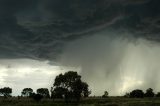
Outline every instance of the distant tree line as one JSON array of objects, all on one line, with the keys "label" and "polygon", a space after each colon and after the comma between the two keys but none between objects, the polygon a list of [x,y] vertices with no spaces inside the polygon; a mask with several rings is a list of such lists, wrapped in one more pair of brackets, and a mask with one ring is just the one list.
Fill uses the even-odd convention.
[{"label": "distant tree line", "polygon": [[[24,88],[21,93],[21,97],[31,98],[32,98],[37,101],[39,101],[43,98],[50,98],[54,100],[57,99],[62,99],[67,102],[71,102],[75,101],[78,102],[81,98],[85,98],[89,96],[91,93],[91,92],[87,83],[82,81],[80,75],[77,74],[79,73],[72,71],[70,71],[63,74],[60,74],[57,76],[56,77],[50,91],[49,92],[48,88],[40,88],[36,90],[36,94],[35,91],[34,93],[32,88]],[[160,92],[159,92],[156,94],[154,93],[152,88],[148,88],[144,93],[143,90],[137,89],[134,90],[129,93],[126,93],[124,96],[124,97],[133,98],[153,97],[160,97]],[[12,88],[6,87],[2,88],[0,88],[0,95],[6,97],[11,97],[12,92]],[[102,96],[102,98],[108,98],[109,93],[106,91],[104,91],[104,93]],[[19,97],[20,99],[20,96],[18,96]]]},{"label": "distant tree line", "polygon": [[31,88],[24,88],[21,93],[22,98],[23,97],[32,98],[36,100],[37,101],[39,101],[43,98],[50,98],[50,96],[48,88],[41,88],[37,89],[36,93],[32,91],[34,90]]},{"label": "distant tree line", "polygon": [[144,91],[143,93],[143,90],[137,89],[134,90],[129,93],[126,93],[124,96],[124,97],[137,98],[152,97],[160,97],[160,92],[159,92],[156,94],[154,93],[152,88],[148,88],[145,93]]}]

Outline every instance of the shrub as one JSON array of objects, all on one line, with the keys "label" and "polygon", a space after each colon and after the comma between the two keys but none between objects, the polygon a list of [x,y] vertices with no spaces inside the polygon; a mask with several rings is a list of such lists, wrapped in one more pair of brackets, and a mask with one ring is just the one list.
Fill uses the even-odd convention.
[{"label": "shrub", "polygon": [[142,90],[136,89],[137,90],[133,90],[130,94],[130,97],[133,98],[143,98],[144,96],[144,92]]},{"label": "shrub", "polygon": [[154,95],[153,89],[150,88],[146,90],[145,97],[154,97],[155,93]]},{"label": "shrub", "polygon": [[32,98],[36,101],[38,102],[42,100],[41,99],[44,97],[42,95],[38,94],[32,94]]},{"label": "shrub", "polygon": [[156,95],[156,97],[160,97],[160,93],[159,91]]}]

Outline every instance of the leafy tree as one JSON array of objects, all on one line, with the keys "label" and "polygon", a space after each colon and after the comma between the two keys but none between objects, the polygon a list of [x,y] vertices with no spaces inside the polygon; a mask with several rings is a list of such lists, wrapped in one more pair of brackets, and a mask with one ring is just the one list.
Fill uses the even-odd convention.
[{"label": "leafy tree", "polygon": [[46,88],[41,88],[37,89],[37,94],[39,94],[46,98],[49,98],[50,97],[49,92],[50,91]]},{"label": "leafy tree", "polygon": [[155,94],[154,93],[152,88],[149,88],[146,90],[145,97],[154,97]]},{"label": "leafy tree", "polygon": [[24,88],[21,93],[23,95],[21,96],[31,97],[32,93],[33,93],[33,89],[29,88]]},{"label": "leafy tree", "polygon": [[6,87],[0,89],[0,94],[4,96],[5,97],[10,97],[12,92],[12,88]]},{"label": "leafy tree", "polygon": [[108,97],[108,93],[109,94],[106,90],[104,93],[105,94],[101,96],[104,98]]},{"label": "leafy tree", "polygon": [[65,98],[66,101],[70,100],[75,98],[75,100],[76,98],[78,102],[80,98],[83,97],[87,97],[90,93],[88,89],[88,84],[84,82],[81,81],[81,76],[77,74],[77,72],[70,71],[68,72],[64,73],[66,74],[61,74],[56,77],[55,80],[54,85],[53,83],[52,93],[52,97],[57,98]]},{"label": "leafy tree", "polygon": [[133,90],[130,94],[130,97],[133,98],[143,98],[144,96],[144,92],[142,90],[136,89],[137,90]]}]

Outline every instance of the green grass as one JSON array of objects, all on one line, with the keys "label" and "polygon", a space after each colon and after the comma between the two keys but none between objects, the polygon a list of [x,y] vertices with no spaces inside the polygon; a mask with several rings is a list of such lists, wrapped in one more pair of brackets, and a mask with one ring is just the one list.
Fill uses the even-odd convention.
[{"label": "green grass", "polygon": [[43,100],[39,102],[35,102],[34,100],[26,98],[20,98],[22,99],[14,98],[10,98],[6,99],[0,98],[0,106],[160,106],[160,98],[141,98],[143,99],[131,98],[115,97],[112,97],[108,98],[104,98],[106,99],[100,98],[89,98],[81,100],[79,104],[75,103],[66,104],[63,100],[57,100],[53,101],[52,99],[43,99]]}]

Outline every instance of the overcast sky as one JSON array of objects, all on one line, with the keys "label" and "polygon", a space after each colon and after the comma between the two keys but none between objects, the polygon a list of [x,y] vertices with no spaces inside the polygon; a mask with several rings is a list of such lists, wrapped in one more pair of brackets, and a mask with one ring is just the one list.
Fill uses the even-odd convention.
[{"label": "overcast sky", "polygon": [[156,91],[160,90],[158,83],[160,61],[160,47],[159,43],[160,39],[160,5],[160,0],[66,0],[0,0],[0,87],[8,86],[13,88],[13,95],[20,95],[21,90],[25,87],[31,87],[34,89],[41,87],[46,87],[50,88],[56,75],[62,72],[65,72],[70,70],[77,71],[82,75],[82,79],[89,84],[93,94],[91,95],[102,95],[104,90],[108,90],[111,95],[119,95],[136,88],[146,89],[149,87],[153,87]]}]

